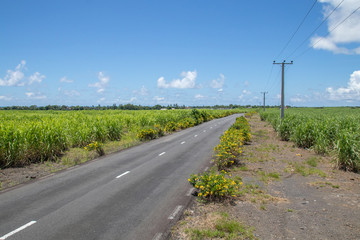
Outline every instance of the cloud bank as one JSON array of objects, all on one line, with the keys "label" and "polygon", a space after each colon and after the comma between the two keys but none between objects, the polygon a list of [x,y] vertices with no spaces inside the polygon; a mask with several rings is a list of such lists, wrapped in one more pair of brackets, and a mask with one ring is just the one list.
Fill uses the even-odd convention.
[{"label": "cloud bank", "polygon": [[224,75],[220,73],[220,77],[217,79],[212,80],[210,86],[213,88],[219,89],[223,88],[223,86],[225,81],[225,77]]},{"label": "cloud bank", "polygon": [[93,84],[89,84],[89,87],[93,87],[98,88],[97,92],[100,93],[101,93],[105,91],[105,87],[106,87],[110,79],[110,78],[103,73],[104,72],[99,72],[98,75],[99,82],[97,82]]},{"label": "cloud bank", "polygon": [[350,78],[347,84],[347,87],[342,87],[335,89],[333,87],[329,87],[325,90],[329,95],[329,99],[332,100],[349,100],[351,101],[356,100],[360,100],[360,70],[356,71],[354,71],[350,76]]},{"label": "cloud bank", "polygon": [[165,81],[164,77],[160,77],[157,81],[157,87],[160,88],[165,88],[163,89],[171,88],[184,89],[195,88],[196,86],[196,82],[197,72],[195,71],[190,71],[186,72],[182,72],[181,75],[184,78],[180,79],[176,79],[168,83]]},{"label": "cloud bank", "polygon": [[[311,39],[311,45],[314,45],[313,48],[327,50],[337,54],[360,54],[360,9],[353,14],[345,21],[341,25],[337,25],[345,19],[358,7],[360,7],[359,0],[348,0],[343,2],[340,6],[328,19],[328,31],[330,34],[324,37],[316,36]],[[324,3],[323,10],[324,17],[328,16],[339,3],[339,0],[320,0],[320,2]],[[351,44],[356,47],[349,48],[345,45]]]}]

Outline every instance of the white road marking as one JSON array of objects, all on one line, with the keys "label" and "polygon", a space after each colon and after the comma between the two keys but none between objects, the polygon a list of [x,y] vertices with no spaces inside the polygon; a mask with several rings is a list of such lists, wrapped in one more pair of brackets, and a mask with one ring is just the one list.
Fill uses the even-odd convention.
[{"label": "white road marking", "polygon": [[202,131],[205,132],[206,132],[206,130]]},{"label": "white road marking", "polygon": [[181,143],[181,144],[185,144],[185,141],[184,141],[182,142]]},{"label": "white road marking", "polygon": [[157,233],[152,240],[158,240],[162,239],[162,235],[164,234],[161,233]]},{"label": "white road marking", "polygon": [[207,167],[203,170],[206,172],[209,168],[210,167]]},{"label": "white road marking", "polygon": [[194,188],[190,188],[186,194],[186,196],[189,196],[187,197],[191,196],[191,195],[194,190]]},{"label": "white road marking", "polygon": [[183,207],[184,206],[178,205],[174,210],[170,216],[167,218],[171,220],[175,218],[178,213],[180,212]]},{"label": "white road marking", "polygon": [[194,135],[194,137],[197,137],[199,135]]},{"label": "white road marking", "polygon": [[0,236],[0,240],[3,240],[15,234],[16,233],[21,231],[35,223],[37,222],[35,221],[30,221],[30,222],[22,226],[7,234],[1,237]]},{"label": "white road marking", "polygon": [[167,152],[163,152],[158,155],[161,156],[165,154]]},{"label": "white road marking", "polygon": [[117,178],[119,178],[131,172],[129,171],[127,171],[122,174],[116,177]]},{"label": "white road marking", "polygon": [[213,127],[210,127],[211,130]]}]

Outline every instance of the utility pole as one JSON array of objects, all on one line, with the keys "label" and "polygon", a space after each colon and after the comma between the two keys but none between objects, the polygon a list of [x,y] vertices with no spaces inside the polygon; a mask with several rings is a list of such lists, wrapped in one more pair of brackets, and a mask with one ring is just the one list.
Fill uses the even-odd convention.
[{"label": "utility pole", "polygon": [[280,63],[275,63],[277,62],[273,61],[273,64],[281,64],[282,66],[282,76],[281,93],[281,119],[285,118],[284,117],[284,68],[285,64],[293,64],[293,61],[289,62],[291,63],[286,63],[285,60],[284,61]]},{"label": "utility pole", "polygon": [[265,113],[265,94],[269,93],[267,92],[261,92],[262,95],[263,93],[263,110]]}]

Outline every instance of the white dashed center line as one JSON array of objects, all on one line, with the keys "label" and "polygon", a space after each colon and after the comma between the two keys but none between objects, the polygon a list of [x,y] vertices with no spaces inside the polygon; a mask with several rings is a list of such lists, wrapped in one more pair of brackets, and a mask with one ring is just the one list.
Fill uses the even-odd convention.
[{"label": "white dashed center line", "polygon": [[37,222],[35,221],[30,221],[30,222],[22,226],[7,234],[1,237],[0,236],[0,240],[3,240],[13,235],[18,232],[19,232],[32,225]]},{"label": "white dashed center line", "polygon": [[184,141],[182,142],[181,143],[181,144],[185,144],[185,141]]},{"label": "white dashed center line", "polygon": [[127,171],[122,174],[116,177],[117,179],[131,172],[129,171]]},{"label": "white dashed center line", "polygon": [[194,137],[197,137],[199,135],[194,135]]},{"label": "white dashed center line", "polygon": [[167,152],[163,152],[158,155],[161,156],[165,154]]},{"label": "white dashed center line", "polygon": [[206,130],[202,131],[205,132],[206,132]]}]

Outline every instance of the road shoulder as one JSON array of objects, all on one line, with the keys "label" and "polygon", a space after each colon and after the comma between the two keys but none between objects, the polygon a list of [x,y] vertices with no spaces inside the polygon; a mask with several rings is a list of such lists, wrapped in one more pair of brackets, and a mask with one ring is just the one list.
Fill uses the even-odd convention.
[{"label": "road shoulder", "polygon": [[270,125],[265,122],[260,121],[258,115],[254,115],[249,121],[252,129],[252,142],[244,147],[244,154],[241,159],[242,165],[231,170],[232,175],[242,177],[244,184],[241,196],[236,199],[235,204],[223,203],[214,203],[204,204],[195,200],[192,208],[186,210],[183,217],[173,229],[172,239],[191,239],[191,235],[197,230],[202,231],[212,229],[217,229],[219,222],[234,220],[246,230],[235,239],[360,239],[360,225],[358,219],[360,212],[360,178],[358,174],[334,169],[333,159],[329,156],[321,156],[310,150],[297,148],[290,142],[285,142],[280,140]]}]

